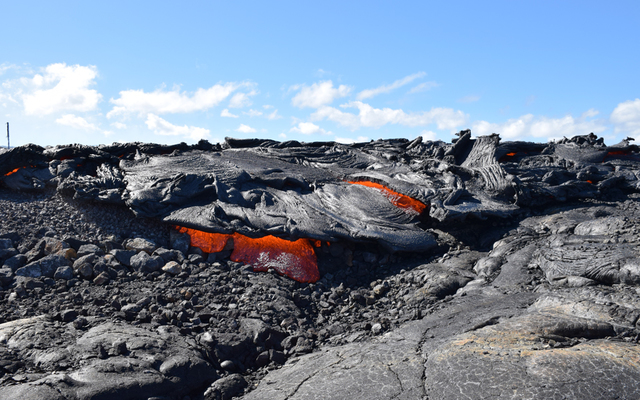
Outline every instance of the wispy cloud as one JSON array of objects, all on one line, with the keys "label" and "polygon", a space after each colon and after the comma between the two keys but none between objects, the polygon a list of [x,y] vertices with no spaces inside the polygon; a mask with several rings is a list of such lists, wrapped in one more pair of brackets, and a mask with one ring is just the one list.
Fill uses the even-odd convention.
[{"label": "wispy cloud", "polygon": [[318,69],[315,74],[317,77],[321,78],[325,76],[326,75],[331,75],[331,72],[323,69]]},{"label": "wispy cloud", "polygon": [[480,96],[476,95],[468,95],[458,99],[459,104],[460,103],[469,103],[476,102],[480,100]]},{"label": "wispy cloud", "polygon": [[82,117],[71,114],[66,114],[55,120],[55,122],[61,125],[66,126],[73,128],[78,129],[89,131],[100,131],[100,128],[94,124],[90,123]]},{"label": "wispy cloud", "polygon": [[150,113],[156,114],[179,113],[187,113],[209,109],[217,105],[224,100],[232,93],[238,89],[253,84],[246,83],[233,83],[217,84],[207,89],[201,88],[192,93],[182,92],[177,87],[170,91],[162,89],[158,89],[152,92],[145,92],[142,90],[127,90],[121,91],[119,99],[111,99],[110,102],[115,105],[112,110],[107,114],[107,118],[111,118],[118,115],[132,113],[143,115]]},{"label": "wispy cloud", "polygon": [[128,128],[127,127],[127,125],[123,123],[119,122],[113,122],[115,123],[111,123],[110,125],[117,129],[121,129],[120,130]]},{"label": "wispy cloud", "polygon": [[278,110],[276,108],[274,111],[266,115],[266,118],[270,120],[274,120],[281,119],[282,117],[282,116],[278,114]]},{"label": "wispy cloud", "polygon": [[169,136],[182,136],[196,141],[210,137],[210,131],[207,129],[198,127],[183,125],[185,126],[178,126],[173,124],[154,114],[149,113],[145,122],[148,128],[158,135]]},{"label": "wispy cloud", "polygon": [[468,116],[461,111],[448,108],[433,108],[429,111],[414,113],[406,113],[401,109],[397,109],[385,108],[381,109],[375,108],[365,103],[356,101],[341,105],[340,107],[345,109],[350,108],[357,108],[359,112],[356,114],[345,112],[335,108],[326,106],[320,108],[310,116],[312,120],[316,121],[327,119],[353,130],[363,127],[377,128],[389,124],[398,124],[412,127],[419,126],[424,126],[435,123],[439,129],[447,129],[452,130],[466,123]]},{"label": "wispy cloud", "polygon": [[243,92],[237,93],[232,97],[229,103],[229,108],[242,108],[247,107],[252,105],[251,97],[256,95],[259,93],[255,90],[251,90],[250,92],[246,93]]},{"label": "wispy cloud", "polygon": [[420,133],[420,136],[425,140],[429,141],[433,141],[437,140],[437,135],[435,132],[427,130],[425,130]]},{"label": "wispy cloud", "polygon": [[248,111],[242,113],[251,117],[263,116],[263,112],[257,110],[251,109]]},{"label": "wispy cloud", "polygon": [[610,117],[611,122],[615,125],[615,133],[626,133],[632,135],[640,135],[640,99],[638,99],[626,101],[620,104],[615,108]]},{"label": "wispy cloud", "polygon": [[301,108],[317,108],[326,105],[331,104],[335,99],[346,96],[351,92],[351,88],[345,85],[334,88],[331,80],[323,81],[324,82],[315,83],[310,86],[298,85],[294,85],[295,90],[301,89],[292,99],[292,105]]},{"label": "wispy cloud", "polygon": [[11,69],[15,69],[19,68],[16,66],[17,65],[6,63],[7,62],[0,64],[0,75],[4,74],[7,71]]},{"label": "wispy cloud", "polygon": [[411,94],[423,92],[427,91],[439,86],[438,82],[432,81],[427,81],[429,82],[424,82],[412,88],[408,93]]},{"label": "wispy cloud", "polygon": [[84,66],[76,65],[68,66],[62,63],[48,65],[41,74],[37,74],[31,79],[24,78],[20,80],[28,88],[22,96],[25,114],[30,115],[47,115],[62,111],[76,111],[83,112],[95,110],[103,96],[95,90],[88,88],[94,85],[98,74],[96,66]]},{"label": "wispy cloud", "polygon": [[229,112],[229,110],[225,108],[226,109],[223,109],[220,115],[222,117],[237,118],[240,116],[236,115],[235,115]]},{"label": "wispy cloud", "polygon": [[240,124],[240,125],[236,130],[237,132],[246,133],[253,133],[257,132],[257,130],[249,126],[244,124]]},{"label": "wispy cloud", "polygon": [[532,114],[527,114],[517,118],[510,119],[502,123],[492,123],[485,121],[477,121],[472,124],[472,132],[476,135],[487,135],[493,133],[498,133],[504,139],[515,140],[513,139],[542,138],[549,140],[586,134],[593,132],[597,134],[606,131],[607,127],[604,120],[591,119],[599,113],[592,109],[587,111],[577,118],[570,115],[560,118],[551,118],[544,116],[535,116]]},{"label": "wispy cloud", "polygon": [[295,132],[307,135],[316,134],[320,134],[324,135],[327,134],[331,134],[331,131],[328,132],[316,125],[310,122],[300,122],[297,126],[290,129],[290,132]]},{"label": "wispy cloud", "polygon": [[367,99],[384,93],[388,93],[396,89],[408,84],[416,79],[426,76],[426,72],[420,72],[410,75],[396,81],[389,85],[383,85],[376,88],[364,90],[357,94],[356,99],[361,100]]},{"label": "wispy cloud", "polygon": [[345,144],[351,144],[359,142],[368,142],[370,139],[368,137],[362,136],[358,136],[356,139],[340,137],[335,137],[334,140],[335,142]]}]

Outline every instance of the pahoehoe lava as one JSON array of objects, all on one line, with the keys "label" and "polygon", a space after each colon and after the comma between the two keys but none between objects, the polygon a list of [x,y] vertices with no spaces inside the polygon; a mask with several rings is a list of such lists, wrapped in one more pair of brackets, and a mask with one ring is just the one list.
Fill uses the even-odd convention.
[{"label": "pahoehoe lava", "polygon": [[0,374],[0,398],[7,399],[140,399],[214,399],[427,398],[431,399],[534,398],[640,398],[640,238],[640,151],[631,138],[609,147],[593,133],[549,143],[503,142],[497,134],[473,138],[470,131],[460,131],[452,142],[394,139],[351,144],[227,138],[223,144],[165,145],[135,143],[94,146],[73,145],[46,147],[27,145],[0,152]]}]

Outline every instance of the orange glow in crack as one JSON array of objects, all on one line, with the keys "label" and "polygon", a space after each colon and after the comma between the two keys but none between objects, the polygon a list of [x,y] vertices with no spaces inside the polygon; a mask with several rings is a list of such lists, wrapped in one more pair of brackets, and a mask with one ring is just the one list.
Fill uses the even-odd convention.
[{"label": "orange glow in crack", "polygon": [[239,233],[225,234],[210,233],[183,227],[175,227],[179,232],[189,234],[192,246],[197,247],[208,253],[214,253],[222,251],[227,245],[229,239],[233,239],[233,251],[230,257],[232,261],[245,263],[252,266],[254,271],[266,271],[270,268],[299,282],[312,283],[317,281],[320,277],[315,253],[313,249],[314,241],[307,239],[299,239],[295,241],[291,241],[271,236],[267,236],[260,238],[250,238]]},{"label": "orange glow in crack", "polygon": [[4,176],[9,176],[17,172],[22,168],[23,168],[25,167],[20,167],[18,168],[17,168],[5,174]]},{"label": "orange glow in crack", "polygon": [[369,181],[348,181],[348,183],[361,185],[373,188],[381,191],[384,196],[388,198],[391,203],[398,207],[408,211],[417,213],[419,215],[423,213],[427,208],[425,204],[417,200],[394,191],[380,184]]}]

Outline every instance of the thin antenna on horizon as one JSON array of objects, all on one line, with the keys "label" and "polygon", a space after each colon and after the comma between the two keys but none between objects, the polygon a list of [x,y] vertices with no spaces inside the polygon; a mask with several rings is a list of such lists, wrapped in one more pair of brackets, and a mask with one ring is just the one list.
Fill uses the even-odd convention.
[{"label": "thin antenna on horizon", "polygon": [[7,149],[10,149],[10,143],[9,126],[9,122],[6,123],[7,127]]}]

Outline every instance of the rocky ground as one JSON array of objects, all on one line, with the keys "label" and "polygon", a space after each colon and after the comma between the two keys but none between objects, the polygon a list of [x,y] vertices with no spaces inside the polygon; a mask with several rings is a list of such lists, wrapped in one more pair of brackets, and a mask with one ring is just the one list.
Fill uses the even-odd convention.
[{"label": "rocky ground", "polygon": [[[640,238],[640,213],[637,146],[606,147],[592,134],[547,147],[523,143],[499,144],[496,135],[473,141],[467,131],[454,145],[396,141],[365,144],[365,150],[324,145],[299,157],[327,160],[357,176],[362,169],[382,180],[379,165],[386,160],[397,185],[427,186],[439,179],[442,186],[431,191],[429,218],[409,219],[384,197],[336,179],[326,185],[323,199],[337,222],[345,211],[351,216],[328,231],[320,214],[313,214],[314,227],[329,237],[315,248],[321,279],[314,283],[299,283],[273,271],[256,273],[251,266],[229,260],[231,248],[210,254],[190,245],[189,236],[172,228],[172,221],[195,221],[204,227],[214,222],[233,228],[240,203],[246,219],[268,231],[274,227],[295,232],[301,224],[278,225],[291,211],[303,215],[316,200],[299,209],[298,202],[314,184],[289,180],[290,171],[268,168],[270,160],[247,166],[247,174],[225,167],[228,162],[247,163],[247,145],[257,154],[269,151],[284,167],[301,168],[297,159],[282,161],[283,156],[312,150],[296,143],[261,147],[229,140],[226,150],[199,143],[196,148],[132,144],[99,149],[77,146],[42,149],[31,145],[0,156],[0,398],[5,399],[323,399],[330,398],[383,399],[535,398],[596,399],[640,398]],[[198,174],[177,173],[165,166],[182,161],[209,163],[240,182],[246,202],[203,166]],[[369,203],[346,205],[341,190]],[[205,193],[217,203],[207,205],[188,193]],[[427,251],[402,252],[414,243]],[[396,161],[412,156],[421,162],[401,164]],[[205,161],[182,154],[192,150]],[[269,201],[269,193],[288,207]],[[253,195],[261,184],[261,202]],[[375,221],[360,226],[359,218]],[[237,226],[245,233],[256,227]],[[384,219],[369,213],[378,209]],[[155,218],[140,217],[155,211]]]},{"label": "rocky ground", "polygon": [[[615,202],[584,202],[546,209],[517,220],[480,221],[432,229],[439,241],[439,249],[428,254],[392,255],[364,245],[335,244],[317,249],[322,279],[314,284],[301,284],[273,273],[254,273],[246,266],[202,253],[165,225],[153,220],[137,219],[125,208],[75,201],[51,192],[32,194],[0,190],[2,281],[0,323],[0,397],[20,399],[131,398],[177,399],[220,398],[334,398],[346,393],[355,398],[459,398],[460,393],[471,398],[499,398],[515,391],[521,399],[562,394],[571,398],[630,398],[638,394],[640,373],[637,341],[640,298],[631,271],[626,280],[604,284],[579,273],[560,275],[547,265],[559,249],[574,256],[570,268],[576,267],[584,257],[607,257],[605,248],[590,256],[584,243],[595,243],[627,258],[636,256],[638,202],[634,196]],[[592,391],[606,383],[610,388]],[[619,252],[626,245],[630,254]]]},{"label": "rocky ground", "polygon": [[[280,366],[289,358],[312,352],[323,346],[365,341],[371,337],[384,334],[407,321],[421,318],[473,277],[468,267],[483,253],[466,249],[447,253],[437,267],[453,266],[457,272],[451,276],[420,264],[436,260],[437,255],[396,255],[380,253],[373,247],[337,244],[317,249],[323,277],[317,284],[301,284],[274,273],[254,273],[246,266],[226,260],[214,261],[166,225],[153,220],[137,219],[126,208],[73,201],[52,191],[40,194],[0,191],[1,218],[0,243],[4,265],[0,272],[3,286],[0,319],[3,358],[1,383],[6,393],[29,393],[39,386],[37,397],[52,377],[71,376],[70,390],[76,392],[78,367],[83,377],[97,374],[117,359],[141,358],[131,353],[152,347],[154,360],[143,368],[161,368],[163,355],[182,354],[186,345],[207,369],[200,380],[181,387],[180,396],[199,397],[215,379],[231,376],[240,380],[239,393],[252,389],[267,372]],[[138,390],[127,389],[122,395],[129,398],[166,393],[166,382],[145,375],[134,380]],[[175,343],[156,344],[158,332],[172,338]],[[442,254],[454,239],[442,231]],[[463,263],[446,259],[452,254],[460,255]],[[190,366],[184,370],[181,379],[191,376]],[[418,289],[425,290],[418,296],[413,296]],[[134,350],[130,341],[139,342]]]}]

